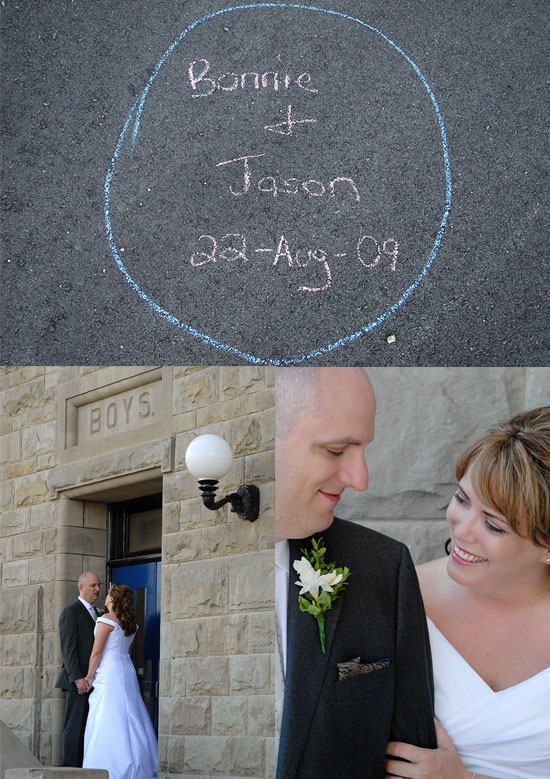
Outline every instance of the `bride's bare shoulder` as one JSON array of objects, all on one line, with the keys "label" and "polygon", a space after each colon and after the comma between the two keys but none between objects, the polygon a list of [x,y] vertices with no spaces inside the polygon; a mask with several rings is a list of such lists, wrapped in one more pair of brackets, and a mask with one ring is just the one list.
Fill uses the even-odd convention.
[{"label": "bride's bare shoulder", "polygon": [[416,570],[422,595],[426,610],[429,613],[441,594],[447,579],[447,557],[442,557],[418,566]]}]

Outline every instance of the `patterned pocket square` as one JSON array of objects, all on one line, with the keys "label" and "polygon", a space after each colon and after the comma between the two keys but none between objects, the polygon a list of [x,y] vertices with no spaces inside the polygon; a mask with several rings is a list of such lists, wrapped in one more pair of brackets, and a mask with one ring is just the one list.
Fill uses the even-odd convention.
[{"label": "patterned pocket square", "polygon": [[369,673],[376,670],[382,669],[390,665],[390,661],[388,657],[371,663],[360,663],[360,656],[349,661],[340,663],[337,664],[339,675],[339,681],[345,680]]}]

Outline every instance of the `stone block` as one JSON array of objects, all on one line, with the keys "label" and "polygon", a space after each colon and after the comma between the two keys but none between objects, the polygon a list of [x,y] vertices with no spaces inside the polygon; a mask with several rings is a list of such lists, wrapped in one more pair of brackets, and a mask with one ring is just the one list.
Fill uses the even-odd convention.
[{"label": "stone block", "polygon": [[204,558],[223,557],[258,551],[258,537],[259,531],[257,522],[251,523],[240,520],[219,526],[207,527],[202,530],[202,554]]},{"label": "stone block", "polygon": [[218,736],[189,736],[185,738],[184,763],[184,771],[191,774],[208,775],[230,774],[230,766],[232,765],[233,745],[228,737]]},{"label": "stone block", "polygon": [[393,521],[389,520],[369,521],[368,526],[403,543],[408,546],[415,565],[445,556],[444,546],[446,541],[450,536],[447,520],[426,519],[428,520],[403,520]]},{"label": "stone block", "polygon": [[180,531],[163,536],[163,560],[167,563],[183,563],[202,558],[201,541],[201,529]]},{"label": "stone block", "polygon": [[265,482],[273,482],[275,473],[274,456],[274,449],[249,455],[245,459],[245,482],[250,483],[261,484]]},{"label": "stone block", "polygon": [[43,454],[37,456],[37,470],[40,471],[51,469],[55,467],[56,463],[56,457],[55,452],[51,452]]},{"label": "stone block", "polygon": [[[265,506],[264,510],[260,509],[259,524],[259,551],[274,551],[274,517],[272,508],[269,506]],[[261,496],[263,493],[263,486],[261,489]],[[273,485],[265,485],[270,487]],[[263,506],[261,502],[259,506]]]},{"label": "stone block", "polygon": [[18,587],[0,591],[0,602],[1,606],[0,617],[0,622],[3,634],[28,633],[37,629],[37,609],[38,587]]},{"label": "stone block", "polygon": [[272,390],[265,390],[263,391],[238,397],[198,409],[196,413],[196,428],[199,428],[234,419],[244,417],[250,414],[273,409],[274,401],[274,394]]},{"label": "stone block", "polygon": [[0,436],[0,467],[11,463],[15,463],[21,460],[21,433],[18,431]]},{"label": "stone block", "polygon": [[[74,583],[78,582],[78,578],[83,571],[83,566],[82,555],[78,554],[70,554],[65,553],[55,555],[54,559],[56,564],[55,575],[49,579],[45,578],[49,571],[45,568],[41,581],[48,581],[52,579]],[[48,561],[52,558],[42,558],[42,561]]]},{"label": "stone block", "polygon": [[106,537],[105,530],[86,527],[76,527],[66,526],[60,529],[58,542],[53,547],[51,551],[69,553],[77,553],[90,556],[103,558],[106,547]]},{"label": "stone block", "polygon": [[177,415],[186,412],[208,405],[217,401],[219,396],[218,381],[219,368],[209,367],[202,371],[173,380],[173,414]]},{"label": "stone block", "polygon": [[163,564],[161,572],[161,624],[168,622],[171,618],[171,607],[172,601],[171,597],[172,587],[172,577],[175,571],[179,570],[179,565],[173,565]]},{"label": "stone block", "polygon": [[206,658],[190,658],[182,661],[185,678],[186,696],[230,695],[230,687],[229,658],[223,657],[208,657]]},{"label": "stone block", "polygon": [[248,651],[250,654],[261,653],[269,653],[274,651],[275,620],[274,611],[266,611],[268,612],[253,613],[248,615],[248,636],[249,640]]},{"label": "stone block", "polygon": [[14,507],[14,481],[4,481],[0,480],[0,513],[5,514],[3,513],[10,512]]},{"label": "stone block", "polygon": [[253,393],[257,393],[265,388],[265,375],[262,367],[247,366],[245,367],[233,367],[225,366],[220,368],[220,394],[222,398],[234,398],[243,395],[249,395]]},{"label": "stone block", "polygon": [[27,532],[30,528],[31,520],[31,509],[27,507],[3,512],[0,524],[0,537],[3,537]]},{"label": "stone block", "polygon": [[0,478],[4,480],[10,479],[15,480],[35,474],[39,469],[37,463],[37,457],[24,460],[19,462],[6,465],[1,468],[0,473]]},{"label": "stone block", "polygon": [[166,680],[170,679],[169,684],[165,685],[161,683],[160,688],[160,693],[168,696],[179,697],[184,697],[186,694],[186,675],[185,677],[186,668],[185,664],[187,660],[176,658],[170,660],[161,660],[161,666],[165,669],[169,669],[169,674],[165,674]]},{"label": "stone block", "polygon": [[14,507],[27,506],[45,502],[49,497],[45,474],[32,474],[21,478],[14,480]]},{"label": "stone block", "polygon": [[257,695],[248,697],[249,708],[248,717],[248,735],[255,736],[273,737],[275,728],[275,707],[273,695]]},{"label": "stone block", "polygon": [[13,557],[14,541],[17,536],[10,536],[5,538],[0,538],[0,564],[8,561],[13,561]]},{"label": "stone block", "polygon": [[[160,696],[169,696],[176,693],[176,691],[173,687],[172,679],[178,680],[177,671],[175,667],[174,662],[171,658],[161,658],[159,662],[159,686]],[[178,688],[179,694],[183,695],[185,690],[184,685],[184,678],[181,674],[181,684]]]},{"label": "stone block", "polygon": [[265,759],[265,742],[263,738],[245,737],[234,737],[231,744],[232,750],[232,756],[229,774],[234,776],[243,777],[258,777],[264,775]]},{"label": "stone block", "polygon": [[274,556],[272,550],[260,552],[253,555],[248,555],[242,559],[238,558],[232,563],[230,574],[229,589],[229,601],[230,611],[250,611],[269,610],[274,608]]},{"label": "stone block", "polygon": [[171,736],[167,738],[166,755],[166,766],[168,770],[168,776],[172,777],[175,775],[177,778],[184,770],[185,737],[181,736]]},{"label": "stone block", "polygon": [[55,547],[56,535],[55,529],[47,533],[41,530],[31,531],[18,535],[14,539],[14,543],[13,554],[15,559],[35,557],[44,555],[52,545],[52,541]]},{"label": "stone block", "polygon": [[180,698],[175,698],[171,718],[171,734],[176,735],[202,735],[206,736],[212,734],[212,701],[218,699],[209,697],[194,696],[190,697]]},{"label": "stone block", "polygon": [[163,482],[163,498],[166,503],[177,502],[191,498],[196,498],[198,491],[198,487],[196,479],[187,471],[177,471],[165,474]]},{"label": "stone block", "polygon": [[24,428],[21,432],[21,450],[23,459],[46,453],[55,451],[56,438],[55,423],[51,422],[48,422],[31,427]]},{"label": "stone block", "polygon": [[180,528],[182,531],[206,527],[223,525],[227,520],[227,508],[225,507],[218,511],[214,511],[206,509],[200,497],[195,498],[183,501],[181,504],[180,519]]},{"label": "stone block", "polygon": [[19,737],[19,733],[29,733],[32,729],[32,714],[33,708],[31,699],[0,699],[0,720],[12,731]]},{"label": "stone block", "polygon": [[206,650],[207,644],[205,626],[206,619],[185,619],[183,620],[175,620],[172,624],[172,657],[185,657],[202,656],[206,655]]},{"label": "stone block", "polygon": [[197,411],[191,411],[185,413],[173,416],[171,420],[171,430],[173,434],[184,433],[182,432],[188,433],[197,429],[199,426],[196,421]]},{"label": "stone block", "polygon": [[258,654],[257,655],[235,656],[229,658],[230,665],[231,695],[271,695],[271,654],[262,655]]},{"label": "stone block", "polygon": [[227,613],[228,606],[229,572],[227,565],[199,565],[195,563],[189,563],[176,571],[172,578],[172,618],[211,616]]},{"label": "stone block", "polygon": [[221,696],[212,698],[212,735],[220,735],[247,736],[248,709],[248,696],[243,697],[233,696],[225,697]]},{"label": "stone block", "polygon": [[105,531],[107,524],[107,506],[103,503],[87,501],[84,504],[84,527],[93,528]]},{"label": "stone block", "polygon": [[222,426],[228,430],[223,436],[229,442],[235,457],[250,455],[266,449],[270,448],[270,438],[273,446],[273,435],[266,437],[266,431],[265,418],[269,412],[260,412],[248,416],[230,420]]},{"label": "stone block", "polygon": [[32,380],[44,376],[45,372],[45,368],[42,366],[17,366],[12,368],[10,372],[7,375],[6,387],[14,387],[22,385]]},{"label": "stone block", "polygon": [[237,654],[242,654],[247,652],[248,639],[248,632],[247,627],[248,619],[248,615],[229,615],[221,617],[212,617],[204,621],[204,629],[206,636],[207,655],[212,656],[225,656]]},{"label": "stone block", "polygon": [[268,779],[273,779],[276,775],[276,771],[278,756],[279,739],[274,737],[272,738],[267,738],[264,740],[266,753],[266,766],[265,777]]},{"label": "stone block", "polygon": [[21,561],[7,562],[3,563],[2,570],[2,584],[3,588],[16,587],[29,584],[29,560],[19,560]]},{"label": "stone block", "polygon": [[7,390],[0,393],[0,416],[9,419],[25,413],[30,409],[36,408],[40,408],[42,403],[44,383],[43,378],[38,378]]},{"label": "stone block", "polygon": [[170,503],[164,502],[162,509],[162,533],[164,535],[176,532],[180,529],[180,513],[182,504],[179,501]]},{"label": "stone block", "polygon": [[35,530],[55,527],[57,523],[56,510],[57,503],[50,501],[36,504],[30,507],[30,523],[31,529]]},{"label": "stone block", "polygon": [[29,689],[25,687],[25,669],[18,667],[13,668],[0,668],[0,698],[30,698],[32,695],[32,681]]}]

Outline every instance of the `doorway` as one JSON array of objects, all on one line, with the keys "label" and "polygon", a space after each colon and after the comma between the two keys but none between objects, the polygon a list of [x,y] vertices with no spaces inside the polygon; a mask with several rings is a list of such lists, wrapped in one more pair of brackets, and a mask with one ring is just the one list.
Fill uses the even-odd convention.
[{"label": "doorway", "polygon": [[132,651],[132,655],[142,695],[158,736],[160,629],[162,502],[162,495],[155,495],[109,505],[108,517],[108,580],[129,586],[134,593],[138,629]]}]

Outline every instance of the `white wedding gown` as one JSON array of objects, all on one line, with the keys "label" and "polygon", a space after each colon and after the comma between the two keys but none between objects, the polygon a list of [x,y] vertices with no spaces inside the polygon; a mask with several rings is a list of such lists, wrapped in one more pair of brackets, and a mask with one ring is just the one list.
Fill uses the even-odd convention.
[{"label": "white wedding gown", "polygon": [[524,681],[501,691],[494,692],[464,659],[432,622],[428,619],[435,683],[435,713],[458,752],[465,767],[470,771],[504,779],[548,779],[550,775],[550,667]]},{"label": "white wedding gown", "polygon": [[134,636],[125,636],[121,626],[105,617],[99,617],[97,621],[113,626],[114,630],[109,633],[101,659],[94,678],[93,689],[89,697],[89,711],[85,732],[83,768],[106,768],[109,772],[109,779],[152,779],[157,776],[158,754],[157,741],[152,723],[142,698],[134,666],[128,651]]}]

